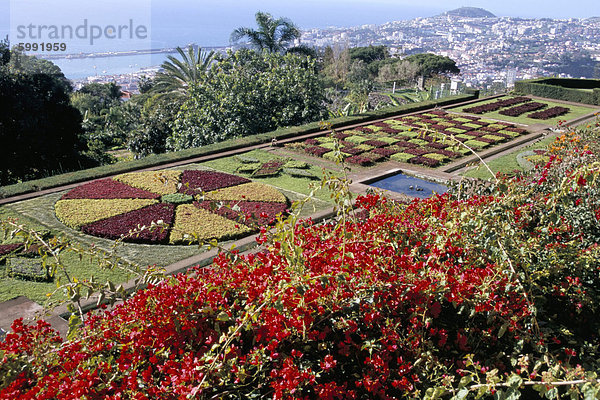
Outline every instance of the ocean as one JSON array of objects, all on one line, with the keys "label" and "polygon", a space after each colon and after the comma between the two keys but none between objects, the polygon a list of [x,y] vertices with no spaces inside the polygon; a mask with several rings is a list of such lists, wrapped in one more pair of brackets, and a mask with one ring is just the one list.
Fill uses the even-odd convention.
[{"label": "ocean", "polygon": [[[253,0],[241,2],[237,0],[223,0],[219,1],[205,0],[194,2],[183,0],[173,0],[168,2],[157,0],[149,0],[138,4],[136,10],[122,11],[134,18],[142,14],[151,15],[150,36],[147,45],[154,49],[163,48],[183,47],[192,42],[202,47],[218,47],[230,45],[229,36],[235,28],[243,26],[252,28],[256,27],[254,16],[257,11],[269,12],[275,17],[287,17],[302,29],[323,28],[330,26],[346,27],[371,24],[380,24],[391,21],[433,16],[446,10],[424,6],[406,6],[393,1],[383,0],[368,3],[355,0],[333,0],[325,1],[307,0],[303,2],[279,1],[269,0],[260,2]],[[75,59],[52,59],[69,79],[80,79],[88,76],[101,75],[128,74],[148,67],[160,65],[166,58],[168,54],[156,54],[152,55],[117,56]],[[105,41],[94,45],[93,52],[125,50],[146,50],[138,48],[127,48],[127,44],[114,41]],[[100,9],[96,13],[101,15],[97,18],[107,19],[112,11]]]}]

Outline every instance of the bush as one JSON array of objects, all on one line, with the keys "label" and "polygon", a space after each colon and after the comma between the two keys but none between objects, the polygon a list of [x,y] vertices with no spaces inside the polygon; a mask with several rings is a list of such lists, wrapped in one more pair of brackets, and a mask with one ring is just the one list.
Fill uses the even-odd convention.
[{"label": "bush", "polygon": [[404,205],[373,194],[356,200],[365,217],[356,221],[344,206],[337,222],[318,224],[290,219],[269,236],[265,229],[258,240],[266,250],[247,255],[220,253],[209,268],[196,268],[193,275],[182,274],[140,292],[124,303],[89,319],[77,339],[66,344],[42,322],[28,328],[18,319],[0,347],[3,375],[7,377],[0,396],[6,398],[54,398],[59,391],[69,390],[82,398],[125,397],[177,399],[187,397],[388,399],[393,398],[535,398],[582,398],[585,392],[594,397],[600,390],[596,374],[600,367],[595,345],[600,339],[600,326],[598,258],[600,254],[600,172],[598,131],[584,137],[565,133],[549,148],[549,163],[531,174],[501,179],[491,187],[477,186]]}]

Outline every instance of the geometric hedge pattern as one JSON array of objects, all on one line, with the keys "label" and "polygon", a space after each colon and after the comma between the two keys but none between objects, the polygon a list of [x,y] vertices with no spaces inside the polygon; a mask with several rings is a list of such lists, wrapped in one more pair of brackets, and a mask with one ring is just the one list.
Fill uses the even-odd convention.
[{"label": "geometric hedge pattern", "polygon": [[288,204],[285,196],[273,187],[237,176],[220,172],[188,170],[182,171],[164,170],[122,174],[111,178],[97,180],[80,186],[64,194],[55,205],[55,216],[66,225],[90,235],[114,240],[121,238],[127,242],[158,244],[188,244],[212,239],[223,240],[238,238],[254,232],[261,226],[271,224],[278,214],[286,212]]}]

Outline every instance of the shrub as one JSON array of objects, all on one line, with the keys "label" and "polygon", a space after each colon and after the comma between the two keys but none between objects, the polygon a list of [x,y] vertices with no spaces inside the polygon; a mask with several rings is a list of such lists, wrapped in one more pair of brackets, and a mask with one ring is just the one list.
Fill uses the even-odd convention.
[{"label": "shrub", "polygon": [[304,169],[294,168],[290,168],[284,167],[283,169],[284,173],[285,173],[291,176],[300,178],[317,179],[321,179],[318,177],[308,170]]},{"label": "shrub", "polygon": [[12,257],[7,260],[8,275],[13,278],[37,282],[50,282],[53,278],[49,275],[48,270],[44,265],[43,267],[41,258],[19,257]]},{"label": "shrub", "polygon": [[395,154],[390,156],[390,159],[394,161],[406,163],[411,161],[410,160],[416,157],[414,154],[402,153],[397,153]]}]

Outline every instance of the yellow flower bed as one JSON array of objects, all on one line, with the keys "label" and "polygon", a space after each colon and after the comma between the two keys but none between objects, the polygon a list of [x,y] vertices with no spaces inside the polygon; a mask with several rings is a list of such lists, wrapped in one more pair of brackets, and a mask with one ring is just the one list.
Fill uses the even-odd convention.
[{"label": "yellow flower bed", "polygon": [[181,171],[167,170],[160,171],[147,171],[123,174],[119,175],[114,178],[116,180],[134,187],[146,190],[163,195],[168,194],[176,193],[180,182]]},{"label": "yellow flower bed", "polygon": [[249,227],[190,204],[185,204],[177,207],[174,224],[170,238],[170,243],[181,243],[186,244],[193,242],[208,240],[215,238],[222,239],[231,239],[251,232],[252,231]]},{"label": "yellow flower bed", "polygon": [[70,199],[66,200],[59,200],[55,205],[55,212],[58,219],[66,225],[77,230],[83,225],[131,211],[139,209],[158,202],[157,200],[149,199]]},{"label": "yellow flower bed", "polygon": [[277,202],[286,202],[286,198],[281,192],[270,186],[255,182],[249,183],[221,189],[204,194],[206,200],[231,201],[239,200],[254,201]]}]

